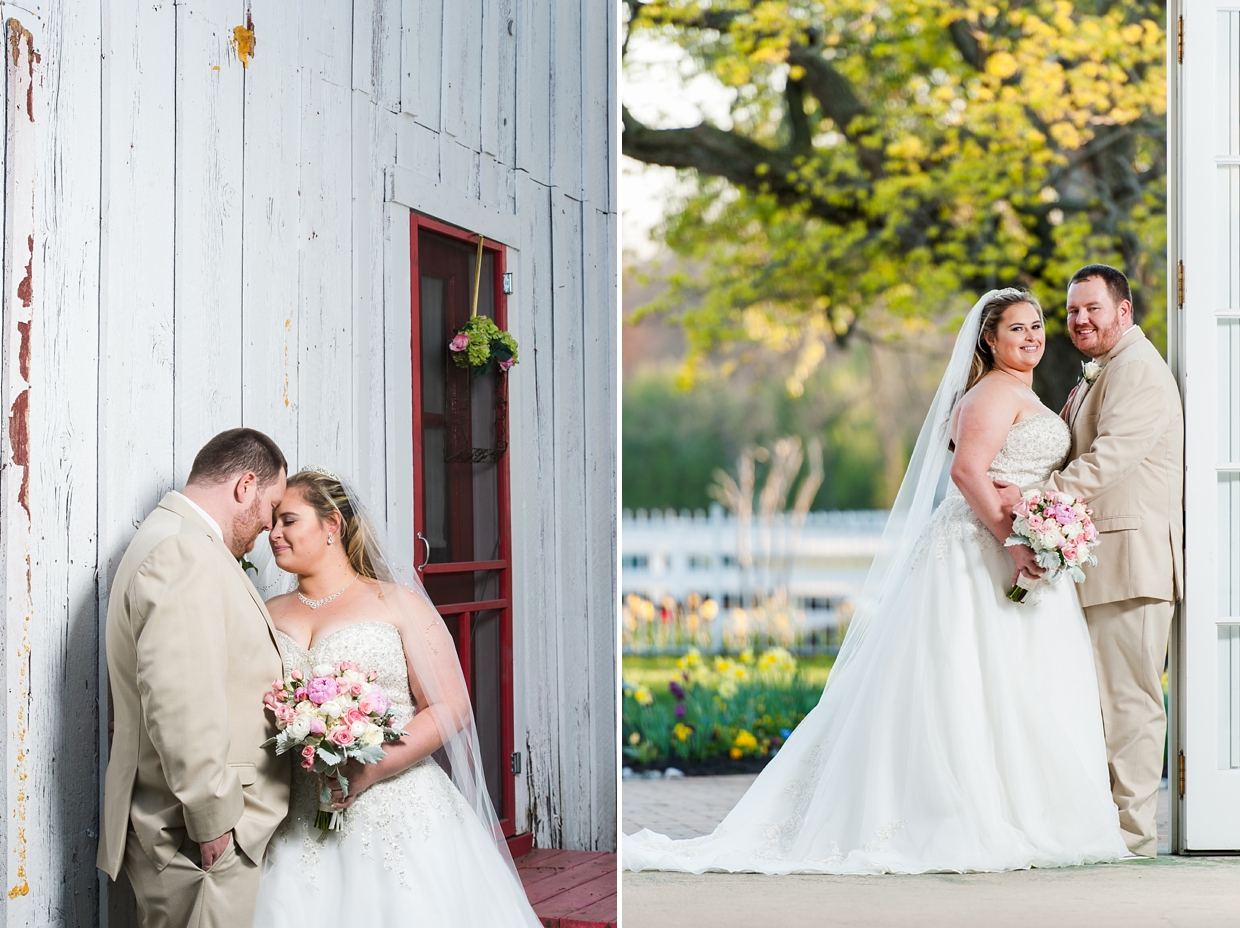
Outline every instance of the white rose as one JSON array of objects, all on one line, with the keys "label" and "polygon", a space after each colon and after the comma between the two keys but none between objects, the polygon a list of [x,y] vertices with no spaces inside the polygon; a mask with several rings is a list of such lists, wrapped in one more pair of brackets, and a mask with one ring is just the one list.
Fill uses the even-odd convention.
[{"label": "white rose", "polygon": [[319,708],[320,713],[327,718],[335,719],[342,715],[342,710],[338,703],[334,701],[329,701],[322,704]]},{"label": "white rose", "polygon": [[360,739],[366,732],[368,727],[368,723],[359,721],[353,723],[350,729],[352,736],[356,739]]},{"label": "white rose", "polygon": [[310,718],[306,715],[299,715],[288,727],[286,730],[290,739],[294,741],[301,741],[309,734],[310,726]]},{"label": "white rose", "polygon": [[300,714],[309,713],[313,713],[316,708],[309,700],[301,700],[295,707],[295,711]]},{"label": "white rose", "polygon": [[382,743],[382,730],[374,725],[366,725],[366,729],[360,739],[361,743],[366,746]]},{"label": "white rose", "polygon": [[329,664],[321,664],[315,666],[312,670],[312,675],[315,677],[330,677],[334,675],[334,667]]}]

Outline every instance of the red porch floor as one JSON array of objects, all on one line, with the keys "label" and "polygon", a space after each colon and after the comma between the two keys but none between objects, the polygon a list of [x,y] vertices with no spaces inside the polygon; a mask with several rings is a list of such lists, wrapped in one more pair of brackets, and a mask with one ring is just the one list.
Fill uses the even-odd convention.
[{"label": "red porch floor", "polygon": [[531,904],[545,928],[615,928],[617,921],[617,855],[608,853],[536,849],[514,860]]}]

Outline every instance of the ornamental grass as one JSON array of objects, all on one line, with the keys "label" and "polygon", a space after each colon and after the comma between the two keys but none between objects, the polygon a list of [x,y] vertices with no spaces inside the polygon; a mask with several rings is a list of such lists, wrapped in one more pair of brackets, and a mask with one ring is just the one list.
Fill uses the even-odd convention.
[{"label": "ornamental grass", "polygon": [[678,675],[669,682],[667,694],[657,694],[645,685],[623,684],[623,751],[627,765],[637,767],[694,766],[724,759],[766,758],[774,754],[819,699],[822,684],[810,681],[799,668],[795,657],[784,648],[773,647],[756,656],[748,649],[736,657],[705,657],[694,648],[677,661]]}]

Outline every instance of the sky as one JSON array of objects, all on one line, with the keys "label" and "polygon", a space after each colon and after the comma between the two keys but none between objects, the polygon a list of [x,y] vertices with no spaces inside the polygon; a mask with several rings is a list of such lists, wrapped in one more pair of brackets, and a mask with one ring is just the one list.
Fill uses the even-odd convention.
[{"label": "sky", "polygon": [[[706,119],[724,129],[731,128],[730,106],[734,93],[708,74],[695,73],[693,64],[680,47],[669,41],[645,36],[634,36],[630,41],[621,79],[622,100],[633,116],[646,125],[658,128],[690,127]],[[666,203],[675,200],[681,188],[675,169],[658,166],[648,166],[627,157],[622,159],[621,184],[621,229],[626,261],[645,261],[657,254],[658,246],[650,239],[651,232],[662,220]]]}]

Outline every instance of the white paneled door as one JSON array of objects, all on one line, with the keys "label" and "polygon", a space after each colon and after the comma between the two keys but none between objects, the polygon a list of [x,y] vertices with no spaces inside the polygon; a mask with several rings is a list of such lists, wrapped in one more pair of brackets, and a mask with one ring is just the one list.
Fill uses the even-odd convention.
[{"label": "white paneled door", "polygon": [[[1178,363],[1186,412],[1186,588],[1181,620],[1180,663],[1179,751],[1183,753],[1183,782],[1177,845],[1188,851],[1240,849],[1240,2],[1186,0],[1181,4],[1182,24],[1171,18],[1169,65],[1173,70],[1171,103],[1179,169],[1175,181],[1179,204],[1172,221],[1184,270],[1183,306],[1179,309]],[[1178,792],[1177,756],[1173,755],[1171,786]]]}]

